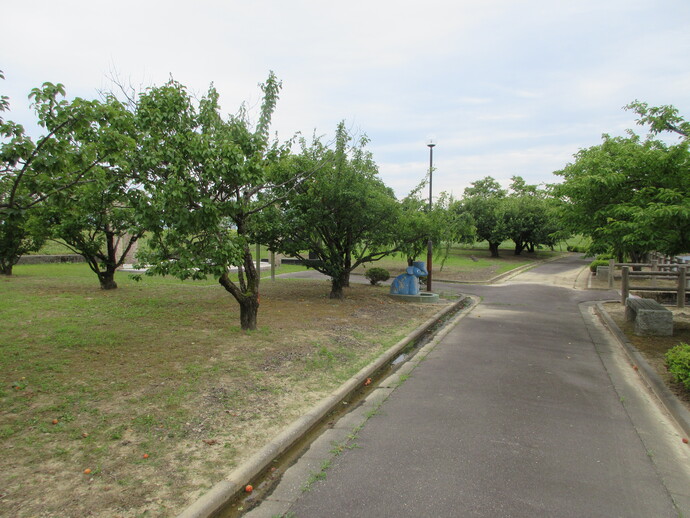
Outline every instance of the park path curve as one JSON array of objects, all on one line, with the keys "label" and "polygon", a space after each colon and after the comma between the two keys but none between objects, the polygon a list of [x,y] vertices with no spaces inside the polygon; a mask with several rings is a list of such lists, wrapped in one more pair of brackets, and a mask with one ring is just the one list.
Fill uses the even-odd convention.
[{"label": "park path curve", "polygon": [[389,396],[358,433],[352,447],[330,460],[324,479],[311,484],[307,492],[273,491],[280,496],[248,514],[253,518],[277,516],[276,509],[295,518],[326,517],[623,517],[673,517],[690,512],[690,485],[688,452],[668,445],[679,437],[673,426],[648,397],[617,349],[584,304],[591,300],[616,299],[616,293],[572,289],[582,283],[583,259],[572,255],[531,269],[498,286],[456,286],[455,290],[481,298],[481,302],[457,325]]}]

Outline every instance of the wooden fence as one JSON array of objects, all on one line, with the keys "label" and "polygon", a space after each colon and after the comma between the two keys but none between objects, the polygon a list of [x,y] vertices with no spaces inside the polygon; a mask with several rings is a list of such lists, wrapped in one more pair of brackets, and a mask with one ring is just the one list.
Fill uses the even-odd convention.
[{"label": "wooden fence", "polygon": [[[631,291],[644,291],[662,293],[676,293],[678,307],[685,308],[685,298],[688,290],[687,261],[679,257],[670,258],[656,254],[650,254],[652,260],[648,263],[616,263],[613,259],[609,261],[608,274],[608,282],[609,288],[613,288],[617,268],[621,268],[621,303],[624,304]],[[644,279],[650,281],[645,285],[632,285],[631,281]],[[674,282],[660,285],[657,281],[669,280]]]},{"label": "wooden fence", "polygon": [[[621,303],[624,305],[631,291],[642,291],[659,292],[676,293],[677,307],[684,308],[687,288],[687,266],[683,265],[677,268],[677,271],[631,271],[630,266],[623,266],[622,271],[621,294]],[[651,286],[631,285],[631,280],[636,278],[639,279],[643,278],[651,280]],[[676,286],[657,286],[655,281],[658,279],[667,279],[676,281]]]}]

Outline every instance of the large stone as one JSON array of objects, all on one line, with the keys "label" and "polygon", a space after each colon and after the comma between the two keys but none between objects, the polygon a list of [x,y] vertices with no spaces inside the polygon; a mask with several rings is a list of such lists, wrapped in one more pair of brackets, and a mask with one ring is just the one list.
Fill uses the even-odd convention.
[{"label": "large stone", "polygon": [[647,336],[673,336],[673,313],[664,307],[663,310],[649,310],[641,309],[637,311],[637,315],[635,319],[634,332],[636,335]]},{"label": "large stone", "polygon": [[609,272],[609,266],[597,266],[596,269],[596,275],[597,279],[608,278]]},{"label": "large stone", "polygon": [[654,300],[645,298],[631,297],[626,300],[626,308],[625,315],[627,321],[634,321],[634,334],[642,336],[673,336],[673,313]]}]

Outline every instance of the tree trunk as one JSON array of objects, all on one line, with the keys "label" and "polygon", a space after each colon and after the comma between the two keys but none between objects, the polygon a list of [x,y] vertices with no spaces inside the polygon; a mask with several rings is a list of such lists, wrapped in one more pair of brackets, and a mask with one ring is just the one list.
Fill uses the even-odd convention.
[{"label": "tree trunk", "polygon": [[108,267],[105,271],[99,272],[98,275],[99,280],[101,289],[108,290],[115,289],[118,287],[114,279],[115,273],[115,269]]},{"label": "tree trunk", "polygon": [[256,330],[257,326],[258,309],[259,307],[258,294],[253,294],[255,295],[242,297],[238,302],[240,306],[240,321],[242,330],[249,330],[251,331]]},{"label": "tree trunk", "polygon": [[524,248],[524,244],[517,242],[515,242],[514,255],[520,255]]},{"label": "tree trunk", "polygon": [[499,256],[499,251],[498,251],[500,243],[494,242],[489,242],[489,246],[492,259],[493,258],[498,258]]},{"label": "tree trunk", "polygon": [[[231,281],[227,272],[220,276],[219,283],[233,296],[240,306],[240,316],[241,330],[250,331],[256,330],[259,305],[259,294],[252,281],[249,290],[245,284],[244,290]],[[257,271],[251,270],[255,273]]]},{"label": "tree trunk", "polygon": [[348,251],[346,255],[345,266],[345,272],[343,272],[344,281],[343,282],[343,288],[350,288],[350,273],[352,268],[351,253]]},{"label": "tree trunk", "polygon": [[13,264],[9,263],[10,264],[0,264],[0,274],[8,276],[12,275],[13,268]]},{"label": "tree trunk", "polygon": [[340,274],[331,278],[332,285],[331,290],[329,297],[331,299],[343,299],[344,297],[343,289],[349,284],[349,271]]},{"label": "tree trunk", "polygon": [[647,253],[645,252],[632,251],[630,252],[631,262],[636,263],[643,263],[647,262]]},{"label": "tree trunk", "polygon": [[[646,253],[642,252],[642,253],[635,251],[631,251],[630,254],[631,262],[636,263],[642,263],[646,262]],[[632,270],[637,272],[642,271],[642,267],[638,266],[634,266]]]}]

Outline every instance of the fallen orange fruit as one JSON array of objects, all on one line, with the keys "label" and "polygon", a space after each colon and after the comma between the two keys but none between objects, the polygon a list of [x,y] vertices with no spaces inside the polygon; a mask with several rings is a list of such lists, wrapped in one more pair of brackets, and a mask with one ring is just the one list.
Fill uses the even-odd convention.
[{"label": "fallen orange fruit", "polygon": [[145,459],[149,458],[149,454],[145,453],[144,455],[143,453],[143,458]]},{"label": "fallen orange fruit", "polygon": [[252,485],[248,485],[245,487],[245,491],[249,493],[253,491],[253,489],[254,489]]},{"label": "fallen orange fruit", "polygon": [[687,438],[683,438],[682,441],[683,443],[688,444],[689,442]]},{"label": "fallen orange fruit", "polygon": [[58,424],[58,420],[57,419],[53,419],[52,422],[53,426],[54,425]]},{"label": "fallen orange fruit", "polygon": [[91,473],[91,469],[88,468],[84,470],[84,474],[89,474]]}]

